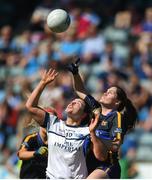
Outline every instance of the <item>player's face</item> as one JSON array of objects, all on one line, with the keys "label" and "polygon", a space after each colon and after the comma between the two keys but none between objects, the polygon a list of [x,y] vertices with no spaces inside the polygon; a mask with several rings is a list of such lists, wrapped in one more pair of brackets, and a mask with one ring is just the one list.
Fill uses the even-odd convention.
[{"label": "player's face", "polygon": [[102,96],[100,100],[100,103],[104,105],[106,105],[112,108],[115,108],[116,104],[117,102],[118,104],[117,93],[117,88],[116,87],[112,87],[108,89],[107,90]]},{"label": "player's face", "polygon": [[65,111],[69,114],[74,114],[72,115],[80,114],[80,116],[83,112],[85,107],[85,104],[83,100],[79,99],[74,99],[67,107]]}]

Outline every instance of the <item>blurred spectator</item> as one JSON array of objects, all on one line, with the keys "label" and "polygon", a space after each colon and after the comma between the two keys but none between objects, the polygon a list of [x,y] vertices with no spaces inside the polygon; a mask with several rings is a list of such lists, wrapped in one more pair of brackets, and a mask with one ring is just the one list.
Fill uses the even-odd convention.
[{"label": "blurred spectator", "polygon": [[36,32],[38,33],[42,32],[43,34],[44,26],[44,21],[45,21],[47,16],[49,13],[54,7],[55,1],[49,0],[44,0],[40,2],[35,8],[32,14],[30,21],[29,28],[32,32]]},{"label": "blurred spectator", "polygon": [[114,20],[114,24],[109,26],[105,28],[104,33],[104,34],[106,41],[109,41],[113,43],[114,48],[114,52],[119,60],[119,68],[120,68],[126,65],[128,56],[129,56],[130,49],[129,48],[129,44],[128,42],[130,33],[131,21],[131,13],[128,11],[122,11],[117,13]]},{"label": "blurred spectator", "polygon": [[145,18],[143,23],[142,26],[143,31],[150,32],[152,32],[152,7],[150,7],[146,9],[145,12]]},{"label": "blurred spectator", "polygon": [[149,76],[151,79],[152,73],[151,67],[152,65],[151,58],[152,54],[151,49],[151,34],[149,33],[142,33],[140,36],[139,40],[138,40],[136,45],[137,47],[137,52],[133,59],[133,65],[135,72],[141,80],[142,79],[147,79]]},{"label": "blurred spectator", "polygon": [[8,25],[5,26],[1,28],[0,44],[0,50],[1,50],[5,53],[15,50],[16,50],[17,46],[16,48],[16,42],[13,40],[12,27]]},{"label": "blurred spectator", "polygon": [[16,41],[17,41],[19,47],[22,54],[22,55],[27,56],[35,46],[33,45],[35,45],[32,41],[32,32],[28,29],[26,30],[24,30],[21,34],[16,37]]},{"label": "blurred spectator", "polygon": [[93,26],[98,26],[100,24],[101,20],[99,16],[89,8],[85,9],[84,10],[82,13],[80,18],[79,19],[77,27],[78,28],[77,32],[78,30],[78,38],[84,40],[82,39],[86,39],[89,31],[92,25]]},{"label": "blurred spectator", "polygon": [[149,113],[147,112],[148,113],[146,117],[145,116],[145,121],[143,125],[144,130],[150,132],[152,132],[152,104],[149,109]]},{"label": "blurred spectator", "polygon": [[112,42],[109,41],[108,43],[108,40],[105,44],[105,48],[103,52],[102,54],[101,52],[100,61],[101,65],[104,70],[107,71],[112,70],[110,69],[116,68],[118,69],[121,65],[120,61],[121,63],[121,60],[117,56],[114,51],[114,47]]},{"label": "blurred spectator", "polygon": [[55,49],[55,51],[53,55],[53,59],[55,59],[55,60],[60,62],[61,65],[65,65],[67,63],[71,60],[73,56],[78,55],[79,57],[81,50],[81,45],[80,41],[76,38],[76,30],[71,26],[67,31],[67,32],[62,33],[62,37],[60,38],[63,38],[59,40],[58,48]]},{"label": "blurred spectator", "polygon": [[101,54],[102,53],[103,53],[105,46],[105,44],[104,37],[100,34],[97,26],[92,24],[89,28],[87,33],[86,34],[86,38],[82,43],[82,48],[81,55],[82,59],[85,64],[91,64],[97,62],[99,62],[99,58]]},{"label": "blurred spectator", "polygon": [[[6,99],[4,101],[0,103],[0,136],[1,142],[0,146],[1,152],[2,152],[6,155],[2,158],[6,158],[7,159],[11,154],[14,149],[15,151],[14,147],[10,148],[12,147],[10,146],[14,144],[10,144],[10,143],[15,137],[17,132],[15,131],[18,129],[16,129],[18,118],[18,112],[15,108],[10,106]],[[14,145],[15,146],[15,143]]]}]

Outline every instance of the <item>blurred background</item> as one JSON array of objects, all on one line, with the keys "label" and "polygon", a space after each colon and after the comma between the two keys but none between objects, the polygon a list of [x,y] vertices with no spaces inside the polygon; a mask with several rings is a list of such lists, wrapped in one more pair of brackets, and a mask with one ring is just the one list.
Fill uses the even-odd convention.
[{"label": "blurred background", "polygon": [[[36,128],[28,125],[32,119],[25,109],[25,103],[29,94],[33,89],[39,80],[43,70],[52,67],[57,69],[60,73],[60,75],[56,82],[48,86],[43,93],[40,99],[40,106],[46,108],[52,106],[56,108],[59,117],[64,119],[64,109],[69,102],[75,95],[72,86],[71,77],[65,68],[66,64],[72,61],[72,57],[76,55],[81,57],[80,71],[85,82],[86,87],[91,94],[98,99],[107,87],[116,84],[124,88],[138,110],[138,116],[139,122],[135,129],[126,136],[120,152],[122,172],[121,178],[152,178],[152,0],[82,0],[4,0],[0,0],[0,179],[7,179],[18,178],[20,163],[17,157],[16,153],[24,136],[33,131]],[[56,8],[62,8],[68,11],[71,17],[71,24],[67,32],[57,34],[53,34],[48,28],[46,24],[46,17],[50,11]]]}]

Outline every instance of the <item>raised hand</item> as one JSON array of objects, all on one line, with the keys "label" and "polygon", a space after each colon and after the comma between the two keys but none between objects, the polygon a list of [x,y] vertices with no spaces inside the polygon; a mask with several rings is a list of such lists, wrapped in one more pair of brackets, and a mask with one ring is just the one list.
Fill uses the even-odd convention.
[{"label": "raised hand", "polygon": [[78,59],[77,57],[74,64],[77,66],[79,66],[80,60],[79,56]]},{"label": "raised hand", "polygon": [[74,63],[69,64],[67,67],[67,68],[71,73],[75,75],[76,74],[78,74],[78,69],[80,61],[80,58],[76,58]]},{"label": "raised hand", "polygon": [[54,70],[55,69],[50,68],[47,72],[46,69],[44,73],[42,76],[42,81],[46,84],[48,84],[52,82],[53,80],[54,82],[54,80],[59,73]]},{"label": "raised hand", "polygon": [[95,118],[92,119],[90,124],[89,127],[90,133],[95,131],[96,128],[98,124],[100,115],[99,113],[97,114],[95,114]]}]

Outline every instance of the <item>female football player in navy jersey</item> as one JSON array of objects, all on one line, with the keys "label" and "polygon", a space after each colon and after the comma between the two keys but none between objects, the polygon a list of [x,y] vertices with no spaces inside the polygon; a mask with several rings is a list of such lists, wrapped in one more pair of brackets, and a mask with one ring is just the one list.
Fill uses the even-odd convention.
[{"label": "female football player in navy jersey", "polygon": [[[34,120],[31,120],[29,124],[27,124],[29,128],[31,125],[35,125],[39,130],[33,130],[35,131],[25,136],[17,153],[18,156],[21,161],[22,159],[21,170],[20,168],[19,178],[22,179],[45,179],[46,177],[46,170],[48,157],[47,138],[47,134],[46,129],[37,125]],[[51,107],[49,107],[44,109],[46,112],[51,113],[55,115],[57,115],[57,112]]]},{"label": "female football player in navy jersey", "polygon": [[[74,63],[73,63],[68,66],[68,70],[73,73],[73,77],[74,87],[77,95],[85,101],[93,111],[101,107],[102,111],[99,117],[99,122],[95,130],[95,134],[100,140],[100,144],[99,148],[96,152],[96,156],[91,150],[88,153],[86,158],[89,175],[88,178],[94,179],[101,178],[113,178],[117,179],[120,178],[121,169],[118,160],[119,160],[118,155],[118,151],[120,146],[123,142],[124,135],[131,129],[133,128],[137,119],[137,113],[135,108],[130,100],[128,99],[126,94],[123,89],[117,86],[113,86],[107,89],[107,90],[102,96],[98,103],[91,95],[87,95],[84,86],[82,79],[78,72],[78,67],[79,59]],[[102,151],[104,148],[104,146],[107,151],[107,156],[101,158]]]},{"label": "female football player in navy jersey", "polygon": [[[92,120],[88,128],[88,124],[90,119],[90,112],[88,107],[83,100],[79,98],[75,99],[68,105],[66,109],[67,117],[66,121],[62,121],[56,116],[48,113],[38,106],[38,102],[41,94],[46,86],[48,84],[55,80],[58,74],[55,70],[50,69],[50,70],[45,72],[42,77],[39,83],[33,91],[26,102],[26,106],[28,110],[32,115],[33,118],[43,127],[47,128],[48,150],[48,163],[46,172],[47,178],[52,179],[73,179],[73,178],[77,179],[86,178],[88,174],[86,163],[85,153],[87,149],[85,145],[87,144],[86,140],[90,133],[92,137],[92,150],[96,156],[98,152],[98,147],[99,141],[95,135],[94,130],[98,122],[98,117]],[[102,150],[101,158],[107,156],[107,151]]]},{"label": "female football player in navy jersey", "polygon": [[27,135],[23,140],[19,150],[18,150],[17,154],[20,160],[22,160],[22,163],[19,175],[20,180],[21,179],[44,179],[46,178],[46,174],[47,160],[47,151],[48,153],[47,146],[47,138],[46,129],[41,127],[40,127],[38,132],[34,132],[30,134]]}]

